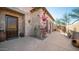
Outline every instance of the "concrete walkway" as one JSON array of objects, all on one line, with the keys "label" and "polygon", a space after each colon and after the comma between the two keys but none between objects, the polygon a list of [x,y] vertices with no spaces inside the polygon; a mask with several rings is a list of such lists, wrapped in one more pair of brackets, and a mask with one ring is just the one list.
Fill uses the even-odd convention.
[{"label": "concrete walkway", "polygon": [[50,34],[49,35],[46,39],[42,40],[36,38],[30,37],[19,38],[10,40],[3,42],[0,43],[0,50],[3,51],[79,51],[79,48],[77,48],[73,47],[71,43],[71,39],[69,39],[62,34],[61,34],[58,32],[54,32]]}]

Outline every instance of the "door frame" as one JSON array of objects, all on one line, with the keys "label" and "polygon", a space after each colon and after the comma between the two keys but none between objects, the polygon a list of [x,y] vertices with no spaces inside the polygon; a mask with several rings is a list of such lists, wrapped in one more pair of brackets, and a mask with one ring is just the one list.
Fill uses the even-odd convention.
[{"label": "door frame", "polygon": [[6,29],[5,27],[6,31],[6,40],[9,39],[7,35],[7,23],[6,16],[8,16],[16,18],[16,20],[17,24],[16,22],[17,27],[17,31],[16,32],[17,36],[15,37],[18,37],[18,17],[11,15],[6,14],[5,17],[5,22],[6,26],[5,24]]}]

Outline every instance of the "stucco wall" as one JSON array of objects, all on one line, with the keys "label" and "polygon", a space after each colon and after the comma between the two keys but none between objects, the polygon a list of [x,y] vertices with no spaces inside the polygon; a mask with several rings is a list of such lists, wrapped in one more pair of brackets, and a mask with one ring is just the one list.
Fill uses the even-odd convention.
[{"label": "stucco wall", "polygon": [[73,38],[75,39],[79,39],[79,22],[72,24],[67,26],[66,28],[69,30],[72,30],[73,32]]},{"label": "stucco wall", "polygon": [[79,22],[77,22],[77,23],[66,26],[67,28],[68,29],[74,31],[79,32]]},{"label": "stucco wall", "polygon": [[[29,7],[16,7],[19,9],[25,12],[25,18],[24,16],[25,22],[25,36],[30,36],[32,33],[32,25],[31,24],[32,16],[30,12],[30,10],[33,8]],[[30,23],[28,22],[30,19]]]},{"label": "stucco wall", "polygon": [[35,13],[31,13],[32,15],[31,25],[32,27],[32,32],[31,32],[33,36],[35,34],[34,31],[35,26],[37,29],[37,33],[36,33],[38,37],[40,35],[39,30],[40,30],[39,27],[40,23],[40,19],[39,15],[41,10],[39,9],[40,10],[33,12]]}]

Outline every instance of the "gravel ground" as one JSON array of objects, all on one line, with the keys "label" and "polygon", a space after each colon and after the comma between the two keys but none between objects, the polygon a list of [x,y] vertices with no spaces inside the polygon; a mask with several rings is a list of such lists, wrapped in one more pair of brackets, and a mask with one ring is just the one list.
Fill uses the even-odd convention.
[{"label": "gravel ground", "polygon": [[68,39],[67,37],[62,34],[58,32],[51,32],[53,33],[49,34],[47,38],[43,40],[37,38],[31,37],[18,38],[10,40],[3,42],[0,43],[0,51],[78,51],[79,49],[79,48],[76,48],[72,46],[71,41],[73,39]]}]

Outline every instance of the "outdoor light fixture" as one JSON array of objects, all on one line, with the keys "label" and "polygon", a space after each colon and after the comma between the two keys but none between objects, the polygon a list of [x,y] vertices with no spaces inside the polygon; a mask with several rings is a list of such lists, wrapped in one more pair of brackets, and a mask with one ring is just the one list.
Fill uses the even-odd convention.
[{"label": "outdoor light fixture", "polygon": [[28,24],[29,23],[32,21],[28,20]]}]

